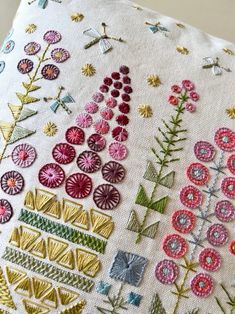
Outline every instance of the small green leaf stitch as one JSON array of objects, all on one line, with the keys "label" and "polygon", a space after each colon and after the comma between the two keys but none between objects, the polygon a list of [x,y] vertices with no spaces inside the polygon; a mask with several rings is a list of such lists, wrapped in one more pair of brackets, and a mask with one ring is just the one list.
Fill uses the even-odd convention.
[{"label": "small green leaf stitch", "polygon": [[160,298],[158,294],[157,293],[155,294],[154,295],[152,299],[151,305],[149,309],[149,314],[167,314],[163,306]]},{"label": "small green leaf stitch", "polygon": [[171,115],[169,121],[163,120],[163,128],[159,127],[157,136],[155,136],[156,143],[158,148],[150,148],[156,158],[156,162],[159,166],[159,169],[156,169],[154,164],[150,160],[147,164],[146,170],[143,177],[144,179],[154,183],[153,189],[151,195],[148,195],[142,183],[140,186],[136,198],[135,203],[146,208],[144,216],[141,224],[136,212],[131,211],[127,225],[127,229],[137,233],[136,243],[140,242],[143,236],[154,238],[156,234],[159,222],[153,223],[150,227],[146,226],[151,210],[156,211],[162,214],[164,213],[169,199],[168,195],[156,200],[156,196],[159,185],[160,186],[170,189],[174,186],[175,171],[169,171],[169,166],[173,163],[179,160],[178,153],[184,149],[181,143],[186,140],[185,134],[187,130],[182,127],[183,119],[182,119],[185,109],[185,104],[189,98],[187,89],[183,89],[178,99],[179,103],[175,108],[175,115]]},{"label": "small green leaf stitch", "polygon": [[186,314],[199,314],[199,308],[194,308],[194,309],[185,313]]},{"label": "small green leaf stitch", "polygon": [[223,314],[234,314],[235,312],[235,296],[231,296],[231,295],[227,289],[223,284],[220,284],[221,287],[225,293],[228,299],[226,303],[229,307],[226,311],[226,305],[223,305],[221,301],[220,301],[218,297],[215,297],[217,304],[218,305],[220,309]]}]

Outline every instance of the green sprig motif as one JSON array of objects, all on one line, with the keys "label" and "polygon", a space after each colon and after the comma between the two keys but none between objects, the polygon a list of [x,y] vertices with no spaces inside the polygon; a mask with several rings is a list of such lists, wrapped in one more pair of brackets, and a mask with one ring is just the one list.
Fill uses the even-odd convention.
[{"label": "green sprig motif", "polygon": [[152,299],[151,305],[149,309],[149,314],[167,314],[162,304],[162,302],[158,294],[156,293],[155,293]]},{"label": "green sprig motif", "polygon": [[224,285],[222,284],[221,283],[221,287],[225,293],[228,299],[229,300],[225,303],[230,306],[229,307],[228,311],[226,310],[224,305],[222,303],[218,297],[215,297],[216,302],[220,309],[223,314],[234,314],[235,312],[235,296],[231,296],[231,295]]},{"label": "green sprig motif", "polygon": [[163,120],[163,128],[158,127],[158,135],[155,137],[157,148],[150,148],[156,158],[156,162],[159,166],[158,171],[152,162],[148,162],[145,174],[144,175],[144,179],[154,183],[153,189],[151,195],[148,196],[143,185],[141,184],[137,193],[135,203],[146,208],[143,220],[141,223],[135,210],[132,210],[128,222],[127,229],[137,233],[136,243],[140,242],[143,236],[154,238],[157,232],[159,222],[156,222],[146,227],[147,220],[151,210],[156,211],[163,214],[166,208],[169,198],[168,194],[158,199],[155,198],[159,186],[162,186],[166,188],[171,189],[174,183],[175,173],[174,171],[166,171],[172,163],[179,161],[181,159],[176,155],[184,149],[181,143],[186,140],[185,133],[188,131],[182,127],[183,120],[182,117],[185,110],[185,102],[188,100],[187,91],[184,91],[179,98],[180,102],[175,108],[175,115],[171,115],[169,121]]},{"label": "green sprig motif", "polygon": [[97,306],[98,307],[96,307],[99,313],[106,314],[120,314],[119,310],[128,310],[127,306],[126,308],[127,302],[121,294],[122,293],[123,285],[121,285],[117,295],[107,296],[107,300],[102,301],[107,304],[109,304],[110,308],[110,309],[105,308]]},{"label": "green sprig motif", "polygon": [[185,313],[186,314],[199,314],[199,308],[194,308],[194,309]]}]

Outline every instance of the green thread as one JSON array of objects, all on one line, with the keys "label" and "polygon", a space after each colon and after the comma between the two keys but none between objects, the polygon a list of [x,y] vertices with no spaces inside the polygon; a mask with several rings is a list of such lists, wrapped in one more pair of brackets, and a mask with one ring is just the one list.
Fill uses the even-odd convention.
[{"label": "green thread", "polygon": [[17,265],[41,275],[49,279],[51,279],[60,283],[66,284],[75,288],[82,290],[86,292],[91,292],[91,291],[95,283],[91,280],[76,274],[66,271],[42,261],[39,260],[29,255],[9,247],[6,247],[5,251],[2,258]]},{"label": "green thread", "polygon": [[149,314],[167,314],[165,309],[164,308],[162,304],[162,302],[158,294],[156,292],[153,296],[151,303],[151,305],[149,309]]},{"label": "green thread", "polygon": [[224,285],[222,284],[220,284],[221,287],[225,293],[228,299],[229,300],[225,303],[230,306],[229,307],[228,312],[226,310],[224,306],[221,301],[220,301],[218,297],[215,297],[217,304],[218,305],[220,309],[223,314],[234,314],[235,312],[235,296],[231,296],[231,295]]},{"label": "green thread", "polygon": [[52,221],[47,218],[43,217],[36,213],[23,209],[22,209],[18,220],[37,228],[50,234],[58,236],[69,241],[83,246],[93,250],[100,253],[104,254],[107,243],[106,241],[100,239],[69,227],[59,223]]},{"label": "green thread", "polygon": [[184,314],[199,314],[199,308],[194,308],[194,309],[187,312]]},{"label": "green thread", "polygon": [[157,231],[159,222],[154,223],[151,225],[146,227],[146,222],[151,210],[153,210],[163,214],[167,205],[169,197],[168,195],[156,200],[154,200],[157,189],[160,185],[170,189],[174,183],[175,172],[171,171],[165,174],[164,170],[169,168],[170,164],[181,159],[173,156],[184,149],[178,146],[179,143],[184,141],[187,139],[183,135],[187,130],[182,128],[181,125],[183,121],[182,116],[185,110],[184,105],[187,100],[188,100],[187,91],[186,91],[180,95],[180,104],[175,108],[176,114],[171,116],[169,122],[162,120],[164,125],[164,129],[158,128],[160,136],[154,137],[160,149],[158,154],[154,148],[151,149],[156,158],[156,163],[161,167],[157,172],[152,162],[148,163],[146,171],[144,175],[144,179],[155,183],[150,198],[147,194],[142,184],[140,186],[137,195],[135,203],[145,207],[146,208],[144,217],[141,224],[137,218],[137,214],[134,215],[132,210],[128,223],[127,229],[137,233],[136,243],[140,242],[143,236],[154,238]]}]

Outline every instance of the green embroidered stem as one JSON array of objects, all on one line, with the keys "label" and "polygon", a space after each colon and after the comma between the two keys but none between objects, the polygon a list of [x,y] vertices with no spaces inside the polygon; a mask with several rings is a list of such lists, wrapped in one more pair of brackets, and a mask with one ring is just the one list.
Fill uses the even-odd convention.
[{"label": "green embroidered stem", "polygon": [[[34,91],[41,88],[40,86],[34,86],[33,84],[41,78],[37,78],[38,73],[41,66],[43,62],[47,61],[46,55],[50,47],[50,44],[48,44],[43,52],[42,57],[38,57],[39,61],[32,78],[29,74],[29,82],[22,83],[26,91],[25,94],[17,93],[16,94],[21,103],[18,107],[17,113],[16,111],[15,115],[10,107],[14,120],[12,123],[2,123],[4,124],[1,128],[5,140],[1,155],[0,156],[0,165],[2,161],[5,157],[5,154],[8,146],[16,141],[31,135],[35,133],[35,131],[23,130],[21,129],[23,133],[17,138],[13,136],[15,130],[19,122],[23,120],[22,115],[25,105],[39,101],[40,99],[34,97],[30,97],[29,94]],[[26,115],[25,119],[37,113],[35,112],[30,114]],[[12,136],[14,137],[13,140]]]},{"label": "green embroidered stem", "polygon": [[[235,296],[231,296],[231,295],[223,284],[220,285],[223,290],[225,293],[228,299],[229,300],[225,303],[228,305],[229,305],[229,312],[230,314],[234,314],[235,312]],[[219,299],[218,297],[215,297],[217,304],[218,305],[220,309],[223,314],[227,314],[227,313],[222,303]]]},{"label": "green embroidered stem", "polygon": [[199,264],[186,260],[188,259],[184,258],[184,265],[179,265],[186,270],[184,274],[184,276],[180,285],[180,286],[176,283],[175,282],[176,291],[171,292],[178,297],[177,298],[173,309],[173,310],[172,314],[177,314],[178,309],[182,298],[188,298],[188,296],[186,295],[190,290],[190,288],[186,288],[186,283],[190,272],[196,272],[196,268],[198,265]]},{"label": "green embroidered stem", "polygon": [[64,225],[50,220],[44,217],[43,217],[36,213],[23,209],[22,209],[18,220],[37,228],[50,234],[58,236],[69,241],[83,246],[93,250],[100,253],[104,254],[107,243],[106,241],[100,239]]},{"label": "green embroidered stem", "polygon": [[61,269],[45,262],[38,260],[35,258],[17,250],[13,249],[9,247],[6,247],[5,251],[2,257],[4,259],[19,266],[53,280],[59,283],[62,283],[87,292],[91,292],[91,291],[95,283],[91,280],[81,276]]},{"label": "green embroidered stem", "polygon": [[109,296],[108,295],[108,300],[104,300],[104,303],[110,304],[109,305],[113,308],[109,310],[105,308],[100,307],[96,307],[98,311],[99,312],[103,314],[117,314],[121,313],[116,311],[121,310],[127,310],[127,307],[125,306],[127,303],[127,302],[121,295],[123,288],[123,283],[120,287],[117,295]]},{"label": "green embroidered stem", "polygon": [[[168,201],[168,196],[165,197],[154,203],[154,198],[157,191],[158,186],[162,185],[169,188],[173,185],[174,179],[174,172],[171,172],[166,175],[163,173],[166,168],[168,168],[170,163],[174,162],[179,160],[179,158],[173,158],[172,154],[180,151],[184,148],[175,148],[177,143],[186,140],[186,138],[180,138],[179,135],[186,132],[186,130],[181,128],[182,119],[181,117],[184,112],[184,105],[188,98],[186,91],[181,97],[181,101],[179,105],[175,108],[176,115],[171,117],[169,125],[164,119],[163,121],[166,131],[163,131],[160,127],[158,130],[162,136],[164,140],[160,140],[157,136],[155,139],[160,147],[160,153],[158,154],[155,149],[151,149],[157,159],[157,162],[160,166],[159,172],[157,173],[152,164],[148,166],[147,172],[150,171],[147,175],[145,174],[144,178],[151,181],[155,182],[150,198],[148,202],[150,204],[146,208],[145,214],[142,222],[139,228],[136,240],[136,244],[141,241],[148,217],[152,209],[163,213]],[[137,204],[143,205],[143,202],[138,202],[137,199]],[[172,123],[173,127],[170,127]],[[163,157],[160,156],[162,153]],[[146,193],[144,196],[146,197]]]},{"label": "green embroidered stem", "polygon": [[157,293],[155,294],[154,295],[152,299],[151,305],[149,309],[149,314],[167,314],[163,306],[160,298],[158,294]]}]

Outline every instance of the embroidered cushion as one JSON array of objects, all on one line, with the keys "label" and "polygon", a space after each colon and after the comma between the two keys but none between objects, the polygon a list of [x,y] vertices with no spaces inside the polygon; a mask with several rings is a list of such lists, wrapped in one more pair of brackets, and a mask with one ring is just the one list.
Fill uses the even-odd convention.
[{"label": "embroidered cushion", "polygon": [[153,314],[232,313],[234,309],[234,262],[235,246],[234,219],[235,179],[234,74],[235,63],[232,44],[210,36],[188,25],[125,1],[112,0],[33,0],[29,2],[25,0],[21,4],[12,29],[1,47],[0,66],[1,78],[0,211],[1,244],[0,251],[0,313],[26,313],[31,314],[58,313],[63,314],[130,313]]}]

